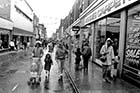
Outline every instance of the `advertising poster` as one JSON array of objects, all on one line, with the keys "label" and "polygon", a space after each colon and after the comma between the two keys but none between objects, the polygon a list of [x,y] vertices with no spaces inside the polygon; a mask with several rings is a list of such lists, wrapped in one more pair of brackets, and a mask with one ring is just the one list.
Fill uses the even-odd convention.
[{"label": "advertising poster", "polygon": [[126,56],[125,54],[126,61],[125,59],[125,64],[136,69],[140,70],[140,20],[138,20],[134,19],[131,15],[131,17],[129,17],[128,22],[127,36],[126,51]]}]

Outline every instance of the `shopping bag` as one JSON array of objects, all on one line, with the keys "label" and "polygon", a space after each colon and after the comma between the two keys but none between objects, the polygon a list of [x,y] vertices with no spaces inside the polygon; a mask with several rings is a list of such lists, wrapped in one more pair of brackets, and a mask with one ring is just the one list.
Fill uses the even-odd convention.
[{"label": "shopping bag", "polygon": [[106,55],[102,55],[100,58],[100,59],[103,63],[106,62],[107,58]]}]

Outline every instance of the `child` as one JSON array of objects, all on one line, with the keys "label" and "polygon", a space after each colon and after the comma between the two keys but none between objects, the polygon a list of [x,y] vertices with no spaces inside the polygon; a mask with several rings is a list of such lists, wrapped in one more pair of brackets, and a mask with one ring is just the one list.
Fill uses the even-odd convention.
[{"label": "child", "polygon": [[113,76],[112,74],[113,77],[113,80],[116,81],[117,75],[117,67],[120,59],[119,56],[115,56],[115,59],[113,64],[113,68],[114,68],[112,72]]},{"label": "child", "polygon": [[50,72],[51,66],[53,63],[52,59],[50,54],[46,54],[45,61],[44,59],[45,64],[44,68],[46,71],[46,75],[47,73],[46,79],[49,79]]},{"label": "child", "polygon": [[41,60],[37,58],[33,58],[32,63],[31,61],[30,74],[30,81],[28,82],[29,86],[31,84],[40,84],[41,78],[42,65],[40,61]]}]

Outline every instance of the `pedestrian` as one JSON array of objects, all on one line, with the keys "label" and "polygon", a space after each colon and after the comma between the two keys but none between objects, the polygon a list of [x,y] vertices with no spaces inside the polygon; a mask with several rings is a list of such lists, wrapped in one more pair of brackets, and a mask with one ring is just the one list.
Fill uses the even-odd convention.
[{"label": "pedestrian", "polygon": [[45,62],[44,68],[46,71],[47,76],[46,77],[47,81],[49,79],[51,66],[53,63],[52,58],[50,54],[46,54],[44,62]]},{"label": "pedestrian", "polygon": [[111,76],[114,81],[116,81],[117,77],[118,66],[119,60],[120,62],[120,57],[119,56],[115,56],[115,59],[113,65],[113,69],[110,71],[112,71],[112,75]]},{"label": "pedestrian", "polygon": [[28,41],[27,44],[27,48],[29,51],[30,47],[30,41]]},{"label": "pedestrian", "polygon": [[49,50],[47,51],[51,53],[53,52],[53,46],[50,44],[48,47]]},{"label": "pedestrian", "polygon": [[42,57],[44,53],[43,54],[43,49],[41,48],[41,44],[37,42],[34,49],[33,49],[32,53],[33,61],[39,65],[40,71],[39,69],[39,73],[41,76],[41,72],[43,67],[41,61],[41,57]]},{"label": "pedestrian", "polygon": [[103,57],[103,55],[106,60],[104,60],[103,64],[102,62],[103,74],[103,81],[107,81],[107,82],[111,83],[110,79],[111,77],[111,71],[112,61],[114,61],[114,51],[112,45],[112,40],[109,38],[108,38],[105,43],[102,47],[100,51],[101,57]]},{"label": "pedestrian", "polygon": [[11,51],[15,50],[15,44],[13,40],[12,39],[9,43],[10,49]]},{"label": "pedestrian", "polygon": [[88,71],[88,63],[91,56],[91,49],[87,43],[83,46],[83,53],[82,51],[83,61],[84,67],[84,71]]},{"label": "pedestrian", "polygon": [[0,49],[4,48],[3,47],[2,45],[3,43],[3,42],[0,38]]},{"label": "pedestrian", "polygon": [[27,42],[25,41],[23,43],[25,51],[27,48]]},{"label": "pedestrian", "polygon": [[113,43],[114,55],[115,59],[112,66],[111,73],[112,80],[114,80],[115,81],[117,77],[117,66],[119,62],[120,59],[118,55],[118,49],[119,47],[118,40],[119,39],[115,38]]},{"label": "pedestrian", "polygon": [[75,52],[74,52],[76,56],[75,59],[76,69],[78,70],[79,69],[79,65],[81,60],[81,56],[82,54],[80,50],[79,46],[78,46]]},{"label": "pedestrian", "polygon": [[64,65],[66,55],[66,51],[64,47],[61,42],[60,42],[58,46],[58,49],[56,50],[56,54],[55,58],[58,64],[59,71],[60,75],[59,76],[59,80],[62,80],[63,79],[63,75]]},{"label": "pedestrian", "polygon": [[[31,71],[30,75],[31,73],[30,81],[28,82],[32,82],[34,79],[35,77],[35,81],[39,83],[40,85],[41,78],[41,74],[43,67],[41,60],[41,58],[43,55],[43,51],[40,46],[41,44],[40,43],[36,43],[36,45],[32,52],[32,58],[33,60],[31,62],[31,66],[30,73]],[[36,77],[35,75],[36,72]]]}]

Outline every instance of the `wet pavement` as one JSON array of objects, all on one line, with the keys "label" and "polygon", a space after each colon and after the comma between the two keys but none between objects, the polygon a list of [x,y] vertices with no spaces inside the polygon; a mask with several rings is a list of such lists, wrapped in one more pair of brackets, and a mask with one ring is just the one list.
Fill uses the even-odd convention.
[{"label": "wet pavement", "polygon": [[[58,81],[58,69],[56,61],[54,59],[55,53],[53,53],[53,60],[54,62],[52,66],[50,74],[50,78],[49,83],[46,84],[45,81],[45,72],[43,69],[41,76],[42,80],[41,81],[41,85],[37,87],[33,88],[27,85],[27,81],[29,80],[29,76],[30,62],[31,59],[30,59],[28,55],[26,59],[18,60],[13,64],[7,67],[7,65],[1,67],[0,74],[0,93],[73,93],[73,90],[70,84],[70,82],[65,73],[64,76],[63,81]],[[43,56],[42,60],[43,66],[44,64],[43,59],[44,61],[44,56]],[[47,53],[47,50],[44,50],[45,54]],[[49,86],[48,87],[46,90],[45,85]]]},{"label": "wet pavement", "polygon": [[[110,83],[112,84],[105,82],[103,82],[102,79],[102,68],[95,64],[91,62],[89,62],[89,68],[87,72],[83,72],[85,71],[81,68],[80,70],[75,70],[75,67],[74,54],[72,54],[72,59],[71,63],[68,63],[67,61],[66,66],[68,67],[66,67],[71,75],[72,78],[80,92],[81,93],[140,93],[140,89],[139,89],[133,85],[121,79],[117,79],[117,81],[115,82]],[[69,69],[67,68],[70,67]]]},{"label": "wet pavement", "polygon": [[[53,60],[54,62],[51,69],[50,78],[49,83],[45,83],[45,72],[43,69],[42,73],[41,77],[42,77],[41,85],[38,87],[32,88],[26,84],[29,79],[30,59],[28,55],[26,58],[15,61],[13,60],[12,64],[4,64],[0,69],[0,93],[74,93],[73,89],[68,78],[67,78],[66,74],[64,74],[64,78],[62,82],[59,82],[58,79],[58,69],[57,64],[55,60],[55,49],[53,54]],[[102,68],[91,62],[89,62],[89,67],[88,72],[84,72],[82,68],[79,70],[75,70],[75,66],[74,55],[72,55],[72,60],[69,64],[68,59],[67,59],[65,63],[67,65],[65,65],[67,70],[71,76],[74,82],[80,93],[140,93],[140,89],[139,89],[133,85],[120,79],[117,79],[117,81],[110,84],[102,81]],[[43,56],[42,60],[43,66],[44,64],[43,59],[44,61],[44,56]],[[47,53],[47,50],[44,50],[45,54]],[[46,90],[45,85],[49,86],[48,87]]]}]

